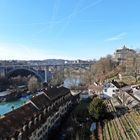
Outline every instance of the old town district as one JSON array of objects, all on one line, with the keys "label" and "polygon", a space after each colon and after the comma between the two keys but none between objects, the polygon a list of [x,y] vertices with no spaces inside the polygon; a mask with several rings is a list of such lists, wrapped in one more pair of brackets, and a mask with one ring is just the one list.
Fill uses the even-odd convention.
[{"label": "old town district", "polygon": [[62,86],[58,86],[60,87],[52,87],[48,88],[41,92],[37,95],[29,100],[29,101],[19,108],[15,109],[14,110],[3,115],[0,120],[0,140],[24,140],[22,139],[31,140],[46,140],[48,137],[49,132],[51,132],[52,128],[57,126],[57,125],[62,119],[68,111],[69,111],[73,104],[75,104],[77,100],[76,97],[72,96],[69,89]]}]

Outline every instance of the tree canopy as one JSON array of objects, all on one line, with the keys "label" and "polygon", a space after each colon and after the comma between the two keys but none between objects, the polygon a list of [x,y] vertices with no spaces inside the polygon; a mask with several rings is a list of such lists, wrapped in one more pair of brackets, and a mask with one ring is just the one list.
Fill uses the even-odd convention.
[{"label": "tree canopy", "polygon": [[38,81],[36,77],[32,76],[29,80],[28,82],[28,86],[29,92],[30,90],[33,94],[36,90],[37,92],[37,90],[39,86],[39,85]]},{"label": "tree canopy", "polygon": [[93,99],[90,103],[88,107],[89,114],[93,117],[92,118],[96,120],[97,121],[103,118],[105,114],[106,108],[105,104],[104,104],[103,100],[102,100],[97,97],[95,98],[93,98]]}]

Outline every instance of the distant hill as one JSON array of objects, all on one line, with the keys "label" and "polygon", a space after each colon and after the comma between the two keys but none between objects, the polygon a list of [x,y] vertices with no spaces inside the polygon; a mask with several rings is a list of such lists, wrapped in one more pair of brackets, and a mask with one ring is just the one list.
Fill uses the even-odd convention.
[{"label": "distant hill", "polygon": [[65,62],[65,60],[61,59],[49,59],[41,61],[49,65],[51,64],[55,64],[53,65],[58,64],[64,64]]},{"label": "distant hill", "polygon": [[28,63],[36,65],[36,64],[40,64],[44,65],[42,64],[47,65],[45,64],[50,65],[56,65],[57,63],[57,65],[61,64],[65,64],[68,63],[66,64],[80,63],[85,63],[90,62],[95,63],[95,60],[91,61],[79,60],[71,60],[57,59],[48,59],[44,60],[36,60],[28,61]]}]

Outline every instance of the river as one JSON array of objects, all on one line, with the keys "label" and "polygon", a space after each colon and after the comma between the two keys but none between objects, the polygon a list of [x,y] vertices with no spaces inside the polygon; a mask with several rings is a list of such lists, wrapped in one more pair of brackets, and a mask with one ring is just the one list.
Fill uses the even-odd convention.
[{"label": "river", "polygon": [[73,76],[71,77],[67,77],[64,81],[64,86],[68,88],[70,88],[72,86],[78,86],[81,82],[81,80],[79,76],[74,76],[76,77]]},{"label": "river", "polygon": [[7,102],[1,102],[0,105],[0,115],[2,115],[11,111],[12,111],[12,107],[14,107],[14,109],[18,108],[23,105],[28,101],[30,100],[31,96],[32,95],[27,95],[29,96],[19,98],[19,99],[13,101]]},{"label": "river", "polygon": [[[8,102],[1,102],[0,105],[0,115],[2,115],[11,111],[12,111],[12,107],[14,107],[14,109],[18,108],[26,103],[26,102],[30,100],[31,96],[32,95],[27,95],[29,96],[22,97],[16,100]],[[72,78],[74,77],[70,78],[66,78],[64,81],[64,86],[68,88],[69,88],[74,85],[79,85],[80,83],[80,79],[81,78],[77,77]]]}]

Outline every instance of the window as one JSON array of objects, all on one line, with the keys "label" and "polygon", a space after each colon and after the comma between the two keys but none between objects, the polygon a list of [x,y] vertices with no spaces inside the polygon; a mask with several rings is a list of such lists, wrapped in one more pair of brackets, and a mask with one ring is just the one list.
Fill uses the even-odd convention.
[{"label": "window", "polygon": [[31,128],[32,122],[31,120],[28,125],[29,128]]},{"label": "window", "polygon": [[45,116],[46,114],[46,110],[45,108],[43,112],[44,114]]},{"label": "window", "polygon": [[50,107],[48,107],[48,113],[50,111]]},{"label": "window", "polygon": [[107,89],[104,89],[105,92],[107,92]]},{"label": "window", "polygon": [[25,124],[23,127],[23,131],[26,131],[27,126]]},{"label": "window", "polygon": [[18,136],[18,140],[22,140],[22,132],[20,132]]},{"label": "window", "polygon": [[33,135],[36,136],[36,131],[35,132],[34,130]]},{"label": "window", "polygon": [[39,118],[39,122],[41,120],[41,116],[42,116],[40,113]]},{"label": "window", "polygon": [[119,89],[117,89],[116,92],[119,92]]},{"label": "window", "polygon": [[34,123],[36,126],[37,120],[37,118],[34,119]]}]

